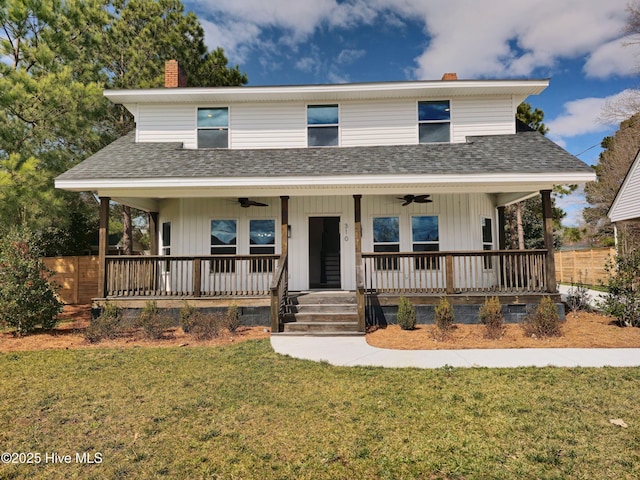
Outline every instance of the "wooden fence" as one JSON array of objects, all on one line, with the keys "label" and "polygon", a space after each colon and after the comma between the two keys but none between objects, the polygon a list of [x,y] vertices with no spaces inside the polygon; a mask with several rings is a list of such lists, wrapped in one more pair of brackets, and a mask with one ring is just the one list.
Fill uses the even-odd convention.
[{"label": "wooden fence", "polygon": [[59,297],[64,303],[74,305],[91,303],[91,299],[97,297],[98,289],[98,269],[99,265],[97,256],[67,256],[63,257],[48,257],[43,259],[46,267],[55,272],[51,279],[60,286],[58,293]]},{"label": "wooden fence", "polygon": [[609,248],[603,248],[601,249],[565,251],[559,251],[554,253],[557,282],[568,283],[581,283],[591,285],[596,285],[607,282],[608,274],[605,270],[606,261],[615,256],[615,249]]}]

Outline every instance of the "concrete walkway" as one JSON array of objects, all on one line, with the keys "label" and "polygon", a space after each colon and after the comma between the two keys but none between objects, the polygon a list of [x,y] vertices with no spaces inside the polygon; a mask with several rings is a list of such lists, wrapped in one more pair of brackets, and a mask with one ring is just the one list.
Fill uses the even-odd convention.
[{"label": "concrete walkway", "polygon": [[459,367],[498,367],[507,368],[532,366],[537,367],[553,366],[560,367],[601,367],[605,366],[624,367],[633,367],[640,366],[640,348],[616,349],[567,349],[559,348],[437,350],[395,350],[373,347],[367,344],[364,336],[350,337],[271,336],[271,344],[276,352],[296,358],[317,361],[325,361],[332,365],[341,366],[373,366],[394,368],[403,367],[428,368],[438,368],[446,366]]}]

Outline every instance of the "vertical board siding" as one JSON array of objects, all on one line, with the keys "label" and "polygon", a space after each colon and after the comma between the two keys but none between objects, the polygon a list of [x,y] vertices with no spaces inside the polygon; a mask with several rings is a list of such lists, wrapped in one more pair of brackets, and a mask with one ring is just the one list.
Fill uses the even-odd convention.
[{"label": "vertical board siding", "polygon": [[185,148],[197,148],[196,135],[196,107],[192,105],[140,105],[136,121],[138,137],[138,142],[179,142],[183,143]]},{"label": "vertical board siding", "polygon": [[485,98],[454,98],[451,103],[452,115],[452,143],[464,142],[467,136],[511,134],[515,133],[515,115],[510,97],[489,97]]}]

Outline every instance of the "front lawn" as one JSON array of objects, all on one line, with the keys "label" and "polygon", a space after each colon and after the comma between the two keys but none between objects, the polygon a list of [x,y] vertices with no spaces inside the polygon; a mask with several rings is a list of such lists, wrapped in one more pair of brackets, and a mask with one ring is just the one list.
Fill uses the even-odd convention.
[{"label": "front lawn", "polygon": [[[640,478],[640,369],[532,369],[452,369],[427,370],[335,367],[281,356],[272,352],[268,339],[218,347],[91,349],[0,353],[0,452],[39,452],[40,465],[0,464],[0,478],[128,478],[305,479],[401,479],[626,478]],[[102,457],[101,464],[78,463],[75,453],[94,459]],[[53,463],[54,455],[72,455],[71,462]],[[618,417],[627,422],[627,429],[609,423]]]}]

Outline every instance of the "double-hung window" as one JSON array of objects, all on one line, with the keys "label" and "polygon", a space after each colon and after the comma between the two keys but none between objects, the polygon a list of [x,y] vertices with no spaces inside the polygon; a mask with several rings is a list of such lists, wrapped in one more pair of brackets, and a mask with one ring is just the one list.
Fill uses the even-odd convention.
[{"label": "double-hung window", "polygon": [[451,121],[450,108],[450,102],[448,101],[422,101],[418,102],[418,113],[419,143],[446,143],[450,142],[450,125]]},{"label": "double-hung window", "polygon": [[[163,256],[170,256],[171,252],[171,222],[162,222],[162,244],[161,251]],[[170,269],[170,260],[165,260],[164,264],[163,271],[168,272]]]},{"label": "double-hung window", "polygon": [[[482,246],[484,251],[489,251],[493,249],[493,243],[492,220],[489,218],[483,217],[481,221],[482,231]],[[483,262],[485,270],[492,268],[492,257],[486,255]]]},{"label": "double-hung window", "polygon": [[[236,255],[237,249],[237,220],[216,219],[211,221],[210,242],[210,253],[213,255]],[[235,261],[232,259],[216,259],[211,261],[211,271],[218,273],[228,273],[235,272]]]},{"label": "double-hung window", "polygon": [[197,134],[198,148],[228,148],[229,122],[228,107],[220,107],[218,108],[199,108],[197,112]]},{"label": "double-hung window", "polygon": [[[249,221],[249,251],[251,255],[275,254],[275,220],[271,219],[257,219]],[[273,259],[256,259],[251,261],[251,272],[273,272]]]},{"label": "double-hung window", "polygon": [[[399,217],[377,217],[373,219],[373,242],[374,252],[387,253],[396,252],[400,252],[399,223]],[[376,269],[381,270],[398,270],[398,257],[390,257],[382,256],[376,258]]]},{"label": "double-hung window", "polygon": [[[413,252],[430,252],[439,251],[439,241],[438,216],[412,216],[412,236]],[[435,270],[440,268],[440,260],[438,256],[431,256],[429,257],[419,257],[415,259],[415,268],[419,270]]]},{"label": "double-hung window", "polygon": [[321,146],[339,146],[339,122],[338,105],[334,104],[332,105],[307,105],[307,120],[308,142],[308,147]]}]

